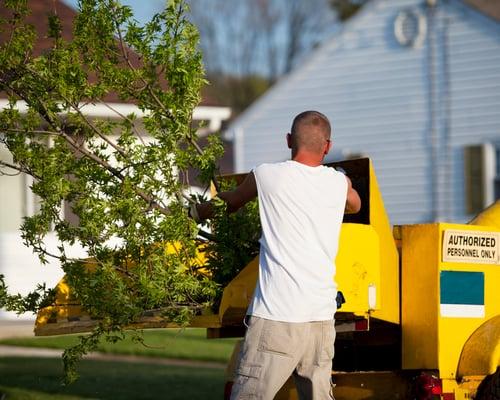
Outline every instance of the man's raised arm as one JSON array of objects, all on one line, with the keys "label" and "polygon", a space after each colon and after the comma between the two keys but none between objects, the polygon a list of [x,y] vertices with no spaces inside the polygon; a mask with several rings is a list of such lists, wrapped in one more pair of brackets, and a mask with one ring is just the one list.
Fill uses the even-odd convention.
[{"label": "man's raised arm", "polygon": [[[234,212],[256,197],[257,195],[257,189],[255,177],[252,171],[250,172],[239,186],[233,190],[219,193],[216,195],[227,203],[227,208],[228,212]],[[212,217],[214,212],[212,202],[207,202],[191,206],[190,214],[193,219],[198,222]]]}]

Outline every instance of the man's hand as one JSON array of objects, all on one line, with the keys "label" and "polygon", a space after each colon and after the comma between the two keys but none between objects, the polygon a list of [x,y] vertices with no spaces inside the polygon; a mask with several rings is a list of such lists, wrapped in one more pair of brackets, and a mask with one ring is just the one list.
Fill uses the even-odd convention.
[{"label": "man's hand", "polygon": [[200,205],[198,204],[192,203],[194,204],[191,204],[188,210],[188,216],[193,219],[196,223],[200,223],[202,221],[200,218],[197,207]]},{"label": "man's hand", "polygon": [[361,200],[356,190],[352,187],[352,183],[350,179],[346,176],[347,182],[348,184],[347,197],[346,201],[345,212],[349,214],[353,214],[359,212],[361,208]]}]

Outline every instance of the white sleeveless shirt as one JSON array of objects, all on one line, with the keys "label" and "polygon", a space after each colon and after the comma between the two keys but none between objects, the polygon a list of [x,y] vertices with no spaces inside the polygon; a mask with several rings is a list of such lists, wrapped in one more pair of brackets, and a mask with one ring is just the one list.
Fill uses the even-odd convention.
[{"label": "white sleeveless shirt", "polygon": [[340,230],[346,203],[347,189],[346,177],[332,168],[322,166],[312,167],[293,161],[288,161],[280,163],[260,165],[253,170],[257,185],[262,233],[260,241],[259,276],[252,301],[246,314],[273,320],[289,322],[302,322],[332,320],[336,309],[335,260],[338,248]]}]

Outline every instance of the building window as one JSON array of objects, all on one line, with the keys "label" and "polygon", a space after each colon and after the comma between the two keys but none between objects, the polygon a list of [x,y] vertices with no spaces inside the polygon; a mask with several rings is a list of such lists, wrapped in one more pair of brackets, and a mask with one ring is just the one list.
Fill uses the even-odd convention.
[{"label": "building window", "polygon": [[500,143],[495,144],[491,143],[481,143],[483,144],[470,145],[465,147],[464,158],[464,167],[465,187],[466,209],[467,214],[477,214],[498,199],[500,194]]}]

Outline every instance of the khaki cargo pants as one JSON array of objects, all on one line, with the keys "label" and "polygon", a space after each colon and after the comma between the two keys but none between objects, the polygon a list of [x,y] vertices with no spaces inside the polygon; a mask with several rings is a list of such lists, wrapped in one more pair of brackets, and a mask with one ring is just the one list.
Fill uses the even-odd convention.
[{"label": "khaki cargo pants", "polygon": [[231,400],[255,399],[262,400],[272,400],[276,394],[292,374],[301,400],[317,400],[334,399],[331,388],[331,374],[335,335],[334,321],[323,321],[300,323],[279,322],[252,316],[248,318],[248,328],[240,354],[234,383],[231,395]]}]

